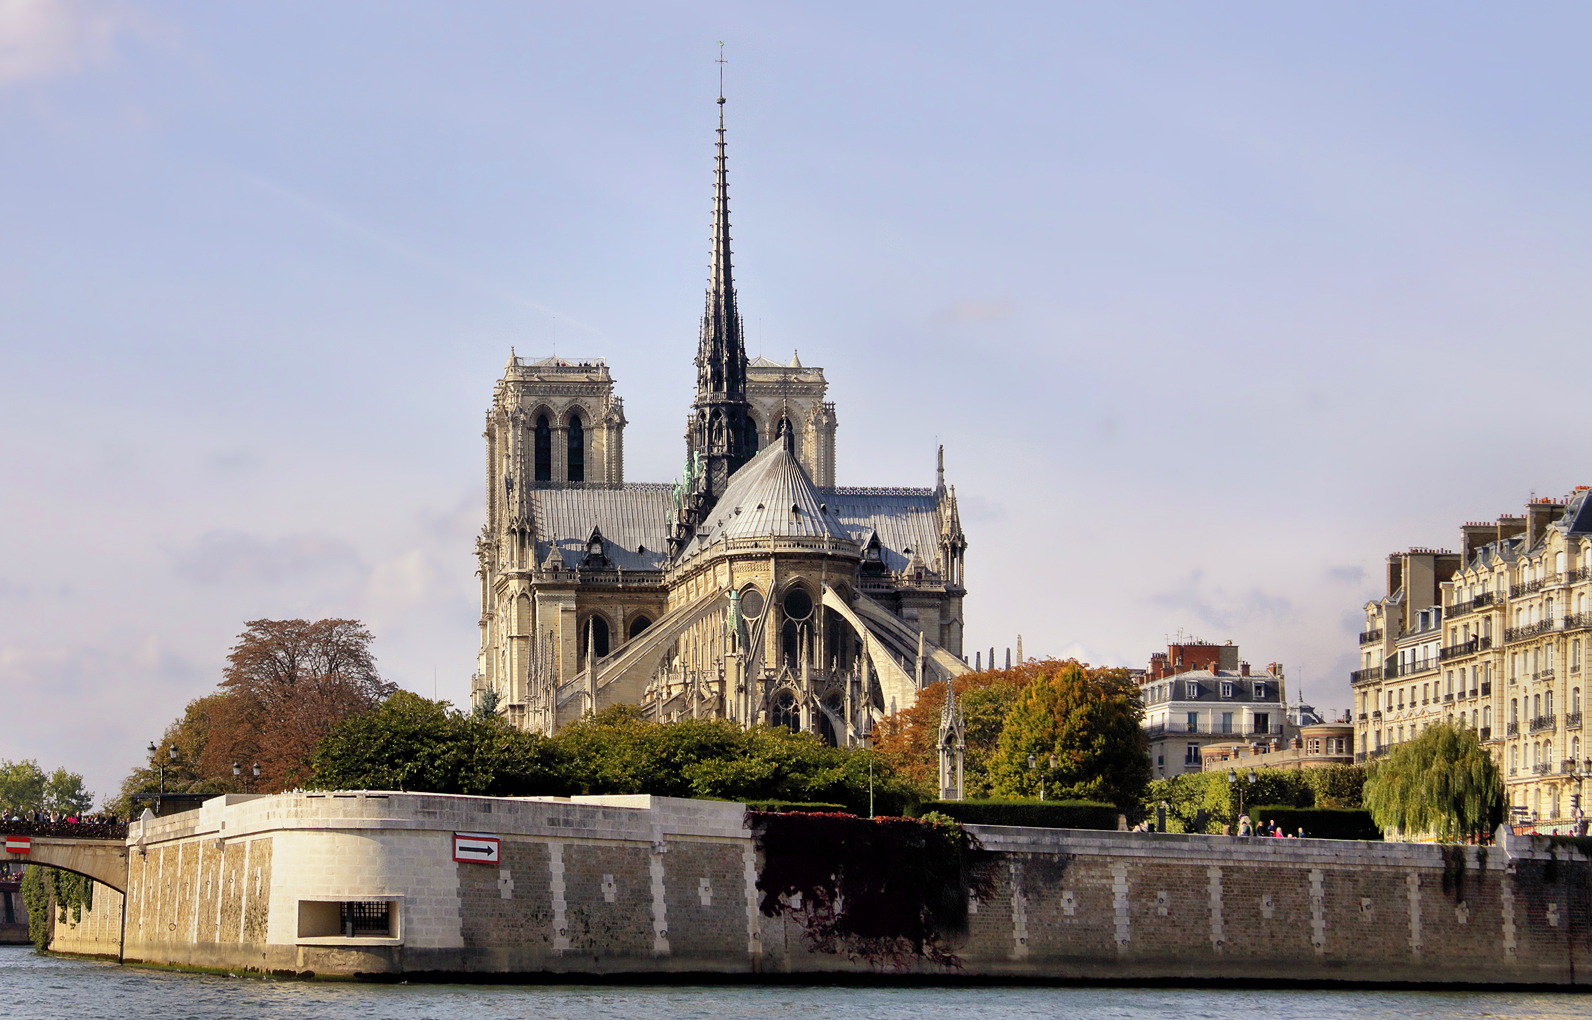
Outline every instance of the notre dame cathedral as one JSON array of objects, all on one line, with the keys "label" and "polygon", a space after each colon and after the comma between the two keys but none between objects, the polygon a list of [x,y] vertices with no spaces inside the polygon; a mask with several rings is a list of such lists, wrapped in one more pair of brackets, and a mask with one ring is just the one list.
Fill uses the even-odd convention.
[{"label": "notre dame cathedral", "polygon": [[697,385],[686,423],[683,477],[673,483],[635,483],[624,480],[624,411],[605,362],[510,357],[487,414],[487,522],[476,545],[481,583],[480,658],[471,696],[523,728],[546,733],[613,704],[632,704],[651,719],[712,718],[785,726],[842,745],[866,744],[876,719],[912,705],[924,685],[962,674],[964,538],[954,490],[945,487],[942,452],[935,488],[856,488],[835,486],[835,412],[822,368],[747,358],[732,276],[723,100],[720,96],[709,280],[696,360]]}]

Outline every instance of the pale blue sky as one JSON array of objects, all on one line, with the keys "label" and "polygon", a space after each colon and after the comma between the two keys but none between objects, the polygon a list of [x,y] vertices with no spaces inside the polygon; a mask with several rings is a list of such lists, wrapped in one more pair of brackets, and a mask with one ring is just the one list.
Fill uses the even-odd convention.
[{"label": "pale blue sky", "polygon": [[106,791],[188,699],[209,691],[244,619],[338,613],[370,622],[384,672],[412,689],[464,701],[477,647],[472,541],[482,521],[482,415],[508,350],[607,357],[627,404],[627,476],[666,481],[677,469],[706,262],[717,42],[725,40],[736,270],[754,352],[825,366],[838,407],[841,484],[929,485],[939,441],[968,526],[969,648],[995,645],[1138,666],[1177,629],[1238,644],[1254,663],[1278,660],[1319,707],[1345,708],[1360,604],[1378,592],[1385,553],[1415,544],[1453,546],[1458,526],[1588,482],[1589,83],[1584,5],[1203,4],[545,6],[516,3],[9,3],[0,19],[0,693],[9,709],[0,755],[70,765]]}]

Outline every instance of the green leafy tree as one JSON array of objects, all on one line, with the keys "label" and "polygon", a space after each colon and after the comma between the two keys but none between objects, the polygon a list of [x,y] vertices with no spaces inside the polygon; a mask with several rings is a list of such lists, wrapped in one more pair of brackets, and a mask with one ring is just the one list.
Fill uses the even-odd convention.
[{"label": "green leafy tree", "polygon": [[922,791],[870,752],[829,747],[812,735],[767,728],[744,729],[725,720],[686,720],[664,724],[646,721],[634,706],[617,706],[570,726],[553,739],[517,731],[499,718],[455,712],[444,704],[399,691],[371,712],[345,719],[321,742],[312,758],[314,787],[324,789],[393,789],[497,795],[638,794],[662,796],[839,803],[861,814],[869,805],[870,763],[874,806],[879,813],[899,813],[922,797]]},{"label": "green leafy tree", "polygon": [[1090,677],[1074,663],[1027,687],[1007,716],[989,769],[995,793],[1005,795],[1036,796],[1044,780],[1049,798],[1111,802],[1133,819],[1141,816],[1141,801],[1152,774],[1146,741],[1140,725],[1143,709],[1137,685],[1127,678]]},{"label": "green leafy tree", "polygon": [[371,789],[440,792],[500,796],[525,795],[561,795],[571,792],[560,747],[543,736],[517,731],[501,718],[453,711],[447,702],[430,700],[406,691],[397,691],[368,713],[350,716],[336,724],[311,755],[309,786],[320,789]]},{"label": "green leafy tree", "polygon": [[[965,720],[964,783],[968,798],[987,798],[993,790],[990,769],[1007,716],[1027,686],[1073,666],[1081,670],[1086,677],[1115,681],[1127,677],[1129,671],[1115,667],[1094,667],[1076,660],[1030,659],[1007,669],[990,669],[965,675],[953,682],[958,704]],[[935,682],[922,691],[913,706],[884,719],[874,731],[874,744],[882,756],[892,762],[901,774],[927,789],[937,788],[938,766],[937,738],[945,697],[945,684]]]},{"label": "green leafy tree", "polygon": [[89,811],[94,801],[94,794],[86,789],[82,775],[70,772],[63,768],[57,768],[49,776],[46,782],[44,794],[45,809],[69,815],[81,815]]},{"label": "green leafy tree", "polygon": [[1432,726],[1408,742],[1396,745],[1388,756],[1372,764],[1364,790],[1364,804],[1380,827],[1407,835],[1428,835],[1444,842],[1484,836],[1502,821],[1504,802],[1503,782],[1496,764],[1472,730],[1442,724]]},{"label": "green leafy tree", "polygon": [[[1244,785],[1242,801],[1245,806],[1282,805],[1305,808],[1361,809],[1361,790],[1365,782],[1365,769],[1356,765],[1336,765],[1300,770],[1257,767],[1255,784],[1248,783],[1248,768],[1241,758],[1230,766]],[[1143,810],[1148,816],[1163,802],[1168,806],[1168,829],[1174,832],[1216,833],[1237,818],[1240,801],[1236,785],[1228,782],[1228,766],[1218,770],[1187,774],[1151,781],[1144,795]]]},{"label": "green leafy tree", "polygon": [[12,761],[0,759],[0,807],[7,813],[29,813],[43,809],[48,778],[35,760]]}]

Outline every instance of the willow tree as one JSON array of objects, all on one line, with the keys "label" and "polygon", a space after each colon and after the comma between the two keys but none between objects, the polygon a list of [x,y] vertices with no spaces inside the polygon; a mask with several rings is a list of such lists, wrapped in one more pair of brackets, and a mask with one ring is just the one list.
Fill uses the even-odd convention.
[{"label": "willow tree", "polygon": [[1504,799],[1503,782],[1496,763],[1479,741],[1475,731],[1444,724],[1432,726],[1408,742],[1397,745],[1389,755],[1373,765],[1363,791],[1363,803],[1379,826],[1406,834],[1428,835],[1440,841],[1456,841],[1485,834],[1502,819]]}]

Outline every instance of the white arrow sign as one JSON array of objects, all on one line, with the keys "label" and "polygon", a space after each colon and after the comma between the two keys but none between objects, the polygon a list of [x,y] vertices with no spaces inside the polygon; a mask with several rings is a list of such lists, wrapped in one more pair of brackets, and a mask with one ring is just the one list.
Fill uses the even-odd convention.
[{"label": "white arrow sign", "polygon": [[461,833],[455,833],[453,837],[453,860],[479,863],[494,864],[499,861],[499,840],[496,836]]}]

